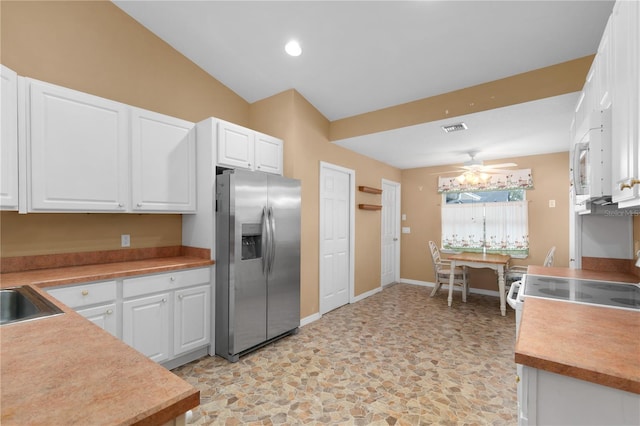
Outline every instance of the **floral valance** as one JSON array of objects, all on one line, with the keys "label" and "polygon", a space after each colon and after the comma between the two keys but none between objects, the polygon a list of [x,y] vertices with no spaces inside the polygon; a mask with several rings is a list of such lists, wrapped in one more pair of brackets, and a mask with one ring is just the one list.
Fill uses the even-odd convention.
[{"label": "floral valance", "polygon": [[488,174],[480,172],[467,172],[457,176],[439,177],[438,182],[438,193],[451,193],[471,191],[489,191],[502,190],[529,189],[533,188],[531,169],[522,169]]}]

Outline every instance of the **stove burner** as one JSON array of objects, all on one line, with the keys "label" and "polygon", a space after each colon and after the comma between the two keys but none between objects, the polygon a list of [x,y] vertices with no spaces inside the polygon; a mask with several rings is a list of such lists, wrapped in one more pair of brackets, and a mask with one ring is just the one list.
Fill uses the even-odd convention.
[{"label": "stove burner", "polygon": [[[566,299],[570,299],[570,294],[569,290],[563,289],[549,289],[543,288],[538,290],[540,293],[549,295]],[[581,292],[577,291],[575,294],[575,300],[585,300],[592,299],[592,296],[586,293]]]},{"label": "stove burner", "polygon": [[612,298],[611,300],[620,304],[637,308],[640,308],[640,301],[637,300],[632,298]]},{"label": "stove burner", "polygon": [[634,293],[636,288],[632,285],[628,285],[622,284],[616,285],[608,283],[597,283],[594,282],[590,283],[584,283],[583,286],[586,287],[591,288],[608,291]]}]

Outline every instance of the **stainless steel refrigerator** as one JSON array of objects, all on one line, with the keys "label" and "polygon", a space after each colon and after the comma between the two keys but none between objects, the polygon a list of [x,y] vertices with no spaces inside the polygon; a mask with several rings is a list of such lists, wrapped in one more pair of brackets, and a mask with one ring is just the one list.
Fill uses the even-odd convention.
[{"label": "stainless steel refrigerator", "polygon": [[216,178],[216,292],[215,353],[235,363],[242,355],[285,335],[298,332],[300,316],[300,181],[266,173],[241,170],[226,170]]}]

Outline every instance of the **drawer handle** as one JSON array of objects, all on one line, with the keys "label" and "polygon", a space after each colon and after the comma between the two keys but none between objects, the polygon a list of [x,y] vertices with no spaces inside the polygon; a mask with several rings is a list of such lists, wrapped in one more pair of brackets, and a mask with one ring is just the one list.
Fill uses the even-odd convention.
[{"label": "drawer handle", "polygon": [[86,296],[90,293],[89,292],[88,290],[82,290],[81,294],[83,295],[81,296]]},{"label": "drawer handle", "polygon": [[620,184],[620,189],[621,191],[628,188],[629,189],[638,184],[640,184],[640,180],[634,178],[630,180],[629,183],[624,183]]},{"label": "drawer handle", "polygon": [[181,294],[177,297],[181,300],[182,300],[184,296]]},{"label": "drawer handle", "polygon": [[112,309],[108,309],[106,312],[107,315],[111,315],[113,312],[113,310]]},{"label": "drawer handle", "polygon": [[170,279],[170,281],[173,281],[171,282],[175,281],[175,277],[173,276],[171,276]]},{"label": "drawer handle", "polygon": [[165,299],[164,297],[162,300],[162,303],[166,303],[167,301],[166,297]]}]

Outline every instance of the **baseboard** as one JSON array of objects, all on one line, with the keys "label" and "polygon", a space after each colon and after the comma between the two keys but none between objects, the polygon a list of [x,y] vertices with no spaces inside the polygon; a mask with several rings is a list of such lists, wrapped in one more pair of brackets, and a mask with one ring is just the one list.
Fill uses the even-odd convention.
[{"label": "baseboard", "polygon": [[[474,288],[470,287],[469,292],[471,293],[490,296],[495,297],[499,297],[499,291],[483,289]],[[435,283],[431,282],[400,278],[400,282],[402,283],[423,286],[434,288]],[[462,288],[460,287],[454,287],[453,291],[461,292]],[[441,289],[448,291],[448,285],[443,285]]]},{"label": "baseboard", "polygon": [[311,323],[321,318],[322,317],[319,312],[306,317],[301,319],[300,322],[300,327],[302,327]]},{"label": "baseboard", "polygon": [[382,287],[377,287],[377,288],[361,294],[355,297],[354,298],[350,303],[354,303],[364,299],[373,295],[381,291],[382,291]]}]

